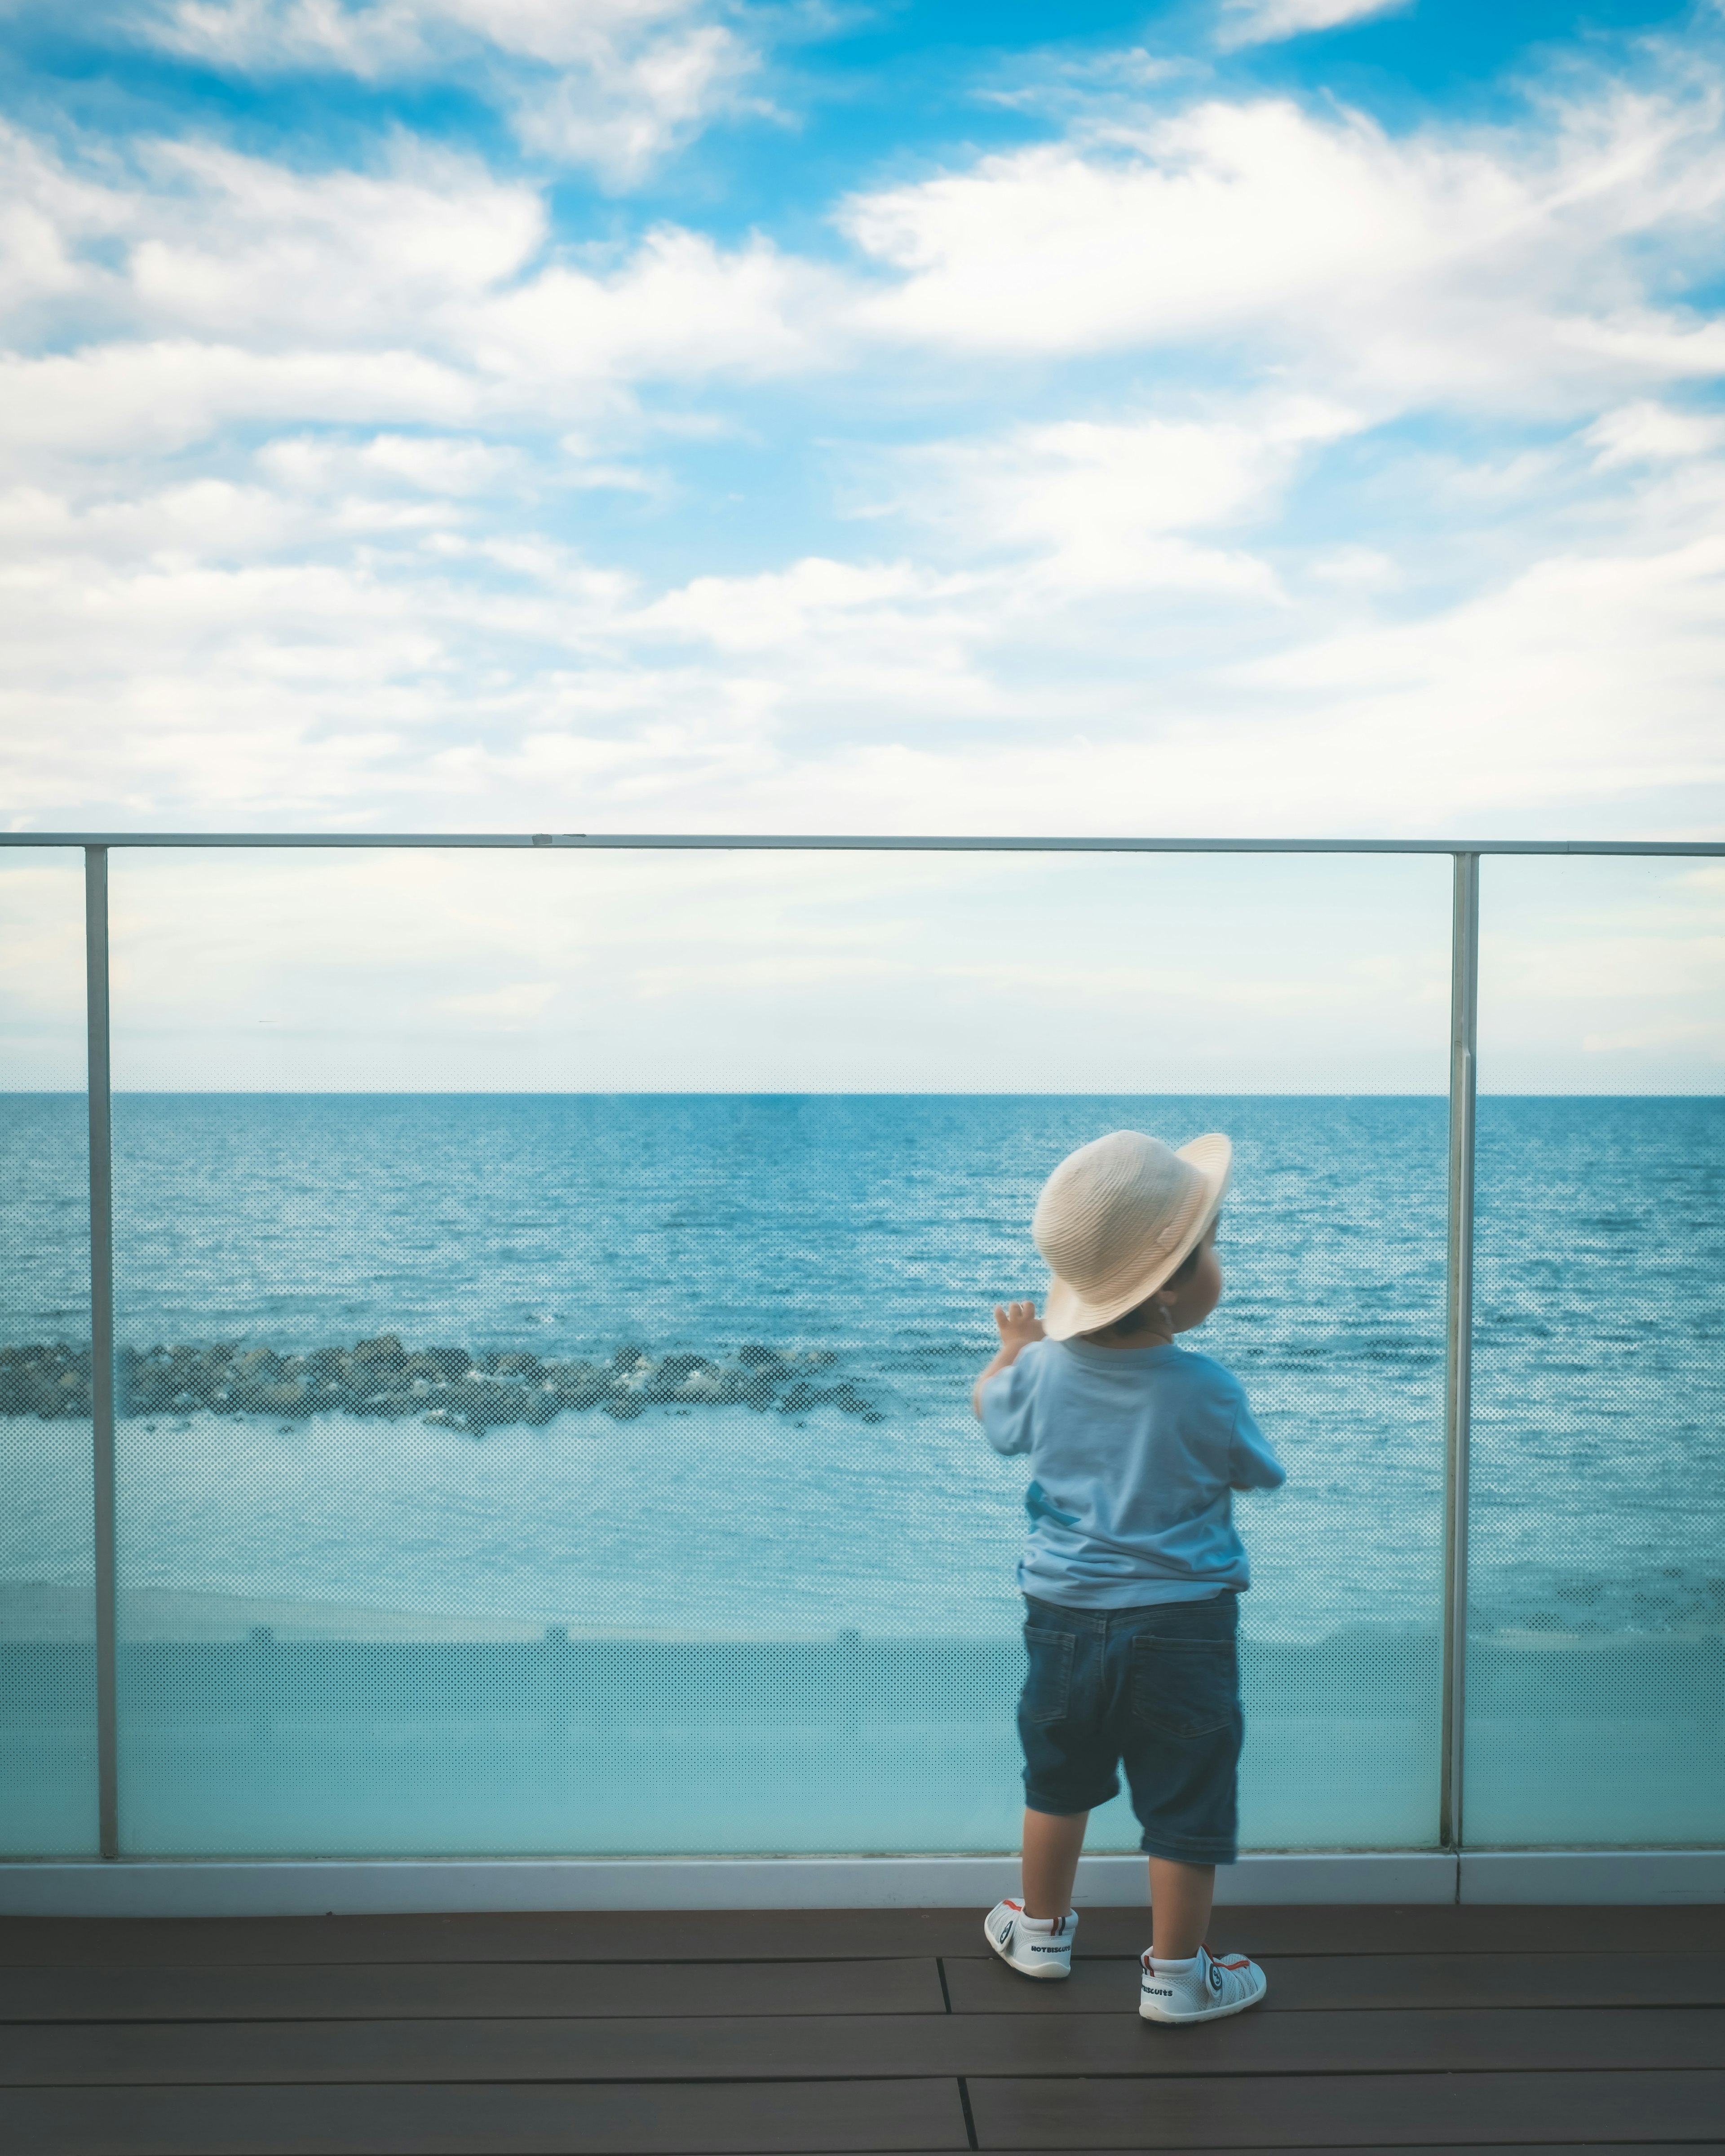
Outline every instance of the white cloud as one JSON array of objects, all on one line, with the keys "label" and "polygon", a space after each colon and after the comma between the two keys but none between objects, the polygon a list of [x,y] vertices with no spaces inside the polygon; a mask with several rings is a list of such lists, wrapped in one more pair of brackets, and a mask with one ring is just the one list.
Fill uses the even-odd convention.
[{"label": "white cloud", "polygon": [[329,437],[282,437],[264,445],[259,454],[259,465],[275,483],[295,493],[325,495],[359,486],[399,485],[429,494],[459,497],[488,490],[511,470],[514,460],[507,452],[472,438],[382,434],[361,444]]},{"label": "white cloud", "polygon": [[1576,412],[1725,370],[1725,327],[1678,310],[1652,288],[1657,252],[1702,246],[1725,189],[1725,153],[1712,102],[1609,95],[1541,137],[1389,138],[1359,117],[1315,116],[1286,103],[1207,103],[1104,141],[1090,136],[978,161],[968,172],[851,202],[845,220],[877,273],[860,280],[750,236],[730,247],[674,224],[655,228],[603,259],[552,251],[542,193],[459,157],[401,147],[379,171],[300,172],[203,142],[161,143],[145,151],[140,180],[89,182],[14,134],[3,143],[18,182],[9,220],[0,215],[0,279],[43,309],[44,356],[9,357],[23,402],[13,436],[44,444],[177,446],[242,418],[347,418],[389,426],[578,420],[627,413],[636,385],[805,377],[908,345],[927,368],[970,352],[1034,363],[1110,352],[1219,352],[1245,382],[1268,376],[1374,416],[1427,403]]},{"label": "white cloud", "polygon": [[373,81],[460,67],[469,82],[510,112],[525,146],[564,163],[593,167],[613,187],[632,186],[717,117],[742,110],[766,110],[745,100],[745,86],[760,66],[761,54],[705,0],[173,0],[173,5],[144,8],[133,20],[148,40],[233,72],[264,76],[303,71],[341,73]]},{"label": "white cloud", "polygon": [[332,346],[376,343],[407,328],[425,350],[461,367],[508,401],[511,383],[530,389],[537,413],[555,409],[567,389],[598,382],[781,373],[819,363],[837,301],[834,280],[757,238],[729,249],[676,226],[652,229],[605,269],[542,259],[546,220],[537,192],[519,185],[500,186],[460,161],[411,159],[384,178],[339,172],[305,179],[254,161],[199,148],[172,153],[194,195],[185,238],[140,246],[131,270],[141,311],[189,332]]},{"label": "white cloud", "polygon": [[1307,560],[1307,574],[1322,583],[1366,591],[1393,589],[1402,581],[1394,559],[1378,548],[1363,546],[1345,546],[1329,551],[1318,551]]},{"label": "white cloud", "polygon": [[517,132],[525,146],[566,163],[595,167],[614,187],[633,186],[717,116],[747,108],[742,92],[758,66],[758,55],[722,23],[701,22],[658,39],[626,59],[610,54],[579,70],[566,70],[545,87],[527,90],[514,107]]},{"label": "white cloud", "polygon": [[[826,364],[842,304],[834,278],[755,238],[730,250],[677,227],[650,231],[603,266],[547,258],[545,208],[533,187],[495,182],[469,160],[403,150],[384,172],[301,173],[203,143],[155,144],[143,154],[144,179],[128,188],[80,183],[47,153],[1,135],[0,149],[29,184],[10,221],[0,210],[0,290],[18,299],[13,319],[25,329],[24,300],[61,302],[28,346],[0,354],[0,441],[23,459],[174,452],[238,422],[343,421],[400,426],[547,424],[627,417],[634,383],[773,377]],[[100,263],[85,251],[92,236],[119,242]]]},{"label": "white cloud", "polygon": [[337,170],[306,175],[203,143],[160,144],[151,156],[157,185],[149,205],[151,228],[131,252],[127,278],[141,316],[189,332],[336,345],[408,333],[435,341],[449,311],[473,304],[516,279],[545,242],[546,216],[536,189],[496,182],[470,160],[413,151],[383,175]]},{"label": "white cloud", "polygon": [[438,514],[421,505],[347,496],[329,511],[311,508],[271,489],[206,477],[138,498],[98,501],[81,506],[39,489],[18,488],[0,496],[0,552],[15,566],[28,552],[44,567],[56,554],[64,574],[91,577],[99,561],[131,570],[172,565],[180,570],[270,557],[325,544],[333,530],[369,538],[393,531],[417,536]]},{"label": "white cloud", "polygon": [[1176,534],[1224,528],[1265,516],[1304,454],[1353,430],[1355,418],[1336,407],[1284,401],[1221,420],[1135,418],[1117,422],[1074,420],[1014,429],[1004,437],[942,445],[906,459],[911,477],[911,506],[973,547],[1025,552],[1040,558],[1044,575],[1063,585],[1103,592],[1122,587],[1205,591],[1276,599],[1280,595],[1273,573],[1248,554],[1191,544]]},{"label": "white cloud", "polygon": [[1302,34],[1331,29],[1404,9],[1414,4],[1414,0],[1224,0],[1218,30],[1218,42],[1226,48],[1284,40]]},{"label": "white cloud", "polygon": [[135,203],[125,192],[73,174],[43,146],[14,127],[0,121],[0,300],[12,337],[24,333],[29,326],[23,311],[34,304],[86,299],[100,280],[85,251],[90,243],[125,233],[135,222]]},{"label": "white cloud", "polygon": [[[1143,1085],[1147,1065],[1170,1087],[1244,1081],[1366,1089],[1442,1082],[1445,1011],[1444,863],[1201,861],[508,851],[479,854],[121,855],[112,870],[122,1086],[279,1086],[629,1090],[680,1081],[754,1091],[939,1084],[996,1088],[1004,1069],[1052,1088]],[[71,863],[50,883],[33,864],[0,855],[0,949],[39,934],[59,961],[81,948],[81,880]],[[52,1082],[75,1084],[82,1045],[76,998],[11,994],[0,963],[0,1026],[12,1063],[57,1034],[64,1063]],[[43,962],[30,970],[51,997],[55,975]],[[1166,1021],[1146,1031],[1147,996]],[[1046,1022],[1026,1035],[1027,1004]]]},{"label": "white cloud", "polygon": [[1632,824],[1651,800],[1715,799],[1725,786],[1725,740],[1717,724],[1718,685],[1725,677],[1725,529],[1671,547],[1552,554],[1507,583],[1425,618],[1324,635],[1240,670],[1242,685],[1311,714],[1300,734],[1312,768],[1337,777],[1339,793],[1394,795],[1430,823],[1530,816],[1594,819],[1613,805]]},{"label": "white cloud", "polygon": [[756,238],[728,252],[704,237],[677,228],[661,228],[645,235],[630,259],[608,278],[557,264],[473,311],[466,324],[478,364],[555,398],[558,382],[584,377],[696,380],[726,375],[758,379],[809,371],[828,363],[835,341],[832,317],[843,297],[836,279]]},{"label": "white cloud", "polygon": [[780,650],[810,637],[829,637],[847,620],[878,614],[883,607],[911,608],[946,597],[954,588],[907,564],[855,565],[814,557],[798,562],[786,571],[749,578],[701,577],[636,613],[628,626],[635,633],[693,637],[721,649],[739,651]]},{"label": "white cloud", "polygon": [[1651,401],[1642,401],[1608,412],[1587,429],[1584,439],[1598,448],[1598,461],[1602,466],[1678,460],[1701,456],[1725,447],[1725,420],[1712,415],[1677,411]]},{"label": "white cloud", "polygon": [[541,1018],[557,996],[561,983],[554,979],[521,982],[438,999],[437,1009],[453,1016],[486,1024],[518,1024]]},{"label": "white cloud", "polygon": [[[1111,619],[1105,639],[1073,639],[1019,577],[940,578],[908,562],[869,567],[813,559],[763,578],[701,578],[644,607],[624,591],[547,557],[539,584],[518,596],[360,570],[216,570],[207,533],[196,561],[95,568],[88,533],[75,588],[44,557],[72,542],[40,522],[19,534],[37,570],[0,582],[15,682],[68,721],[52,749],[15,728],[8,795],[21,806],[88,795],[97,757],[101,791],[167,820],[196,820],[218,803],[244,819],[359,813],[413,824],[800,828],[1313,830],[1595,828],[1615,815],[1656,835],[1725,788],[1715,714],[1725,658],[1725,553],[1717,542],[1664,556],[1551,559],[1508,588],[1404,624],[1288,624],[1276,654],[1230,669],[1209,633],[1206,663],[1168,677],[1150,623]],[[202,513],[236,520],[258,506],[206,500]],[[139,519],[143,531],[163,530],[172,503]]]},{"label": "white cloud", "polygon": [[459,423],[471,416],[476,398],[470,378],[409,351],[251,352],[229,346],[167,341],[139,345],[117,343],[36,358],[0,357],[0,453],[14,452],[26,463],[52,451],[86,459],[180,450],[235,419]]},{"label": "white cloud", "polygon": [[1543,1073],[1557,1070],[1560,1084],[1603,1091],[1719,1091],[1725,1058],[1725,890],[1710,870],[1670,860],[1572,859],[1562,861],[1502,860],[1491,863],[1481,937],[1481,1029],[1490,1027],[1494,1090],[1541,1090]]},{"label": "white cloud", "polygon": [[56,1036],[72,1051],[58,1069],[49,1060],[40,1079],[54,1088],[81,1086],[85,1081],[80,1038],[85,1023],[81,929],[83,878],[80,855],[74,851],[39,853],[33,850],[0,854],[0,1028],[7,1038],[8,1089],[30,1085],[30,1049],[45,1035],[50,1055]]},{"label": "white cloud", "polygon": [[563,68],[603,59],[629,42],[676,26],[698,12],[698,0],[180,0],[139,11],[134,18],[138,31],[158,44],[239,71],[259,74],[315,68],[373,77],[431,66],[446,56],[446,37],[460,33],[504,53]]},{"label": "white cloud", "polygon": [[1725,341],[1717,326],[1657,302],[1634,247],[1657,231],[1671,249],[1710,249],[1725,182],[1718,96],[1712,90],[1666,98],[1609,93],[1557,114],[1555,128],[1455,137],[1437,130],[1394,139],[1358,114],[1311,112],[1286,100],[1206,101],[1166,119],[980,159],[968,170],[853,199],[842,221],[860,249],[890,275],[860,310],[875,335],[942,349],[1041,357],[1216,346],[1390,406],[1434,402],[1523,409],[1577,408],[1615,385],[1725,373]]},{"label": "white cloud", "polygon": [[424,11],[414,4],[387,4],[355,8],[337,0],[174,0],[167,8],[139,9],[135,27],[151,42],[216,66],[236,71],[266,73],[321,67],[368,77],[422,64],[429,57],[422,31]]}]

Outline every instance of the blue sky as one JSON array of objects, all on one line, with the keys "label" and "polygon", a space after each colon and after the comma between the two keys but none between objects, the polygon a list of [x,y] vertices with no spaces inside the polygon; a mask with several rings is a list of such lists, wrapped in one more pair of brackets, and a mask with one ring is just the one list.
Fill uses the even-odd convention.
[{"label": "blue sky", "polygon": [[[13,829],[756,830],[1713,837],[1725,822],[1725,16],[1719,7],[1203,0],[1168,7],[749,5],[683,0],[0,0],[0,814]],[[1241,870],[1229,890],[1226,993],[1216,985],[1217,899],[1198,875],[1142,978],[1082,876],[1003,886],[1023,963],[962,957],[964,896],[920,972],[897,899],[858,943],[866,877],[811,883],[807,906],[778,869],[762,884],[680,870],[607,924],[603,978],[644,1009],[694,947],[721,1006],[860,981],[883,1014],[987,990],[986,1064],[1024,991],[1106,947],[1075,993],[1099,1013],[1178,973],[1218,1043],[1274,1028],[1265,1056],[1333,1085],[1339,1010],[1389,1029],[1363,1083],[1424,1085],[1444,1005],[1444,894],[1355,900]],[[439,890],[449,979],[424,985],[422,1012],[487,1041],[575,1040],[585,945],[526,952],[509,911],[398,864],[327,875],[116,870],[117,935],[146,921],[162,1039],[191,1038],[173,983],[211,983],[269,1027],[315,920],[362,1015]],[[1522,1083],[1715,1085],[1725,1049],[1725,878],[1692,866],[1527,888],[1491,947],[1504,1010],[1525,1018]],[[15,863],[0,902],[12,951],[0,993],[73,1052],[74,884]],[[1106,1021],[1076,1019],[1059,1083],[1122,1083]]]},{"label": "blue sky", "polygon": [[1226,0],[1164,7],[713,5],[713,0],[13,0],[3,10],[4,552],[4,812],[14,825],[1110,829],[1707,835],[1720,824],[1725,28],[1718,8]]}]

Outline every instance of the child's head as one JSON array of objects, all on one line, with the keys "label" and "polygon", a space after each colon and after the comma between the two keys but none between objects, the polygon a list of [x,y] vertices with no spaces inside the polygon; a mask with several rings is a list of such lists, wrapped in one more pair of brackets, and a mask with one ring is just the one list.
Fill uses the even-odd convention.
[{"label": "child's head", "polygon": [[1137,1132],[1118,1131],[1077,1150],[1056,1168],[1041,1193],[1032,1227],[1035,1241],[1054,1276],[1043,1323],[1052,1338],[1114,1332],[1130,1318],[1150,1337],[1165,1337],[1201,1323],[1214,1307],[1223,1285],[1214,1248],[1214,1228],[1229,1178],[1232,1145],[1216,1133],[1196,1139],[1177,1152],[1160,1141]]},{"label": "child's head", "polygon": [[1223,1291],[1224,1279],[1215,1245],[1220,1215],[1213,1216],[1199,1241],[1165,1281],[1149,1296],[1106,1326],[1087,1329],[1078,1337],[1117,1346],[1152,1345],[1200,1326],[1215,1309]]}]

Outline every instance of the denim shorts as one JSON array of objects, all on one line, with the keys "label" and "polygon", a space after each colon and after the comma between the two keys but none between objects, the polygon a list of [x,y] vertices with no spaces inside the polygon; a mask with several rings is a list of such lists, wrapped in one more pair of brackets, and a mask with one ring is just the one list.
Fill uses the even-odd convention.
[{"label": "denim shorts", "polygon": [[1122,1762],[1145,1852],[1193,1864],[1232,1863],[1237,1853],[1237,1773],[1244,1733],[1237,1664],[1238,1595],[1226,1590],[1208,1600],[1094,1610],[1055,1605],[1028,1596],[1024,1635],[1029,1665],[1018,1713],[1027,1806],[1045,1814],[1073,1815],[1092,1810],[1119,1793],[1117,1766]]}]

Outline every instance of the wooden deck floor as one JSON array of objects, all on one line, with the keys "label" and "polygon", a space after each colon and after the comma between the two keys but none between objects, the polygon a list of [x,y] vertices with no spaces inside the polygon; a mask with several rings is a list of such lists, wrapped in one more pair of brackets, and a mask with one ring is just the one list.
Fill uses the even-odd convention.
[{"label": "wooden deck floor", "polygon": [[5,2156],[465,2156],[465,2152],[803,2152],[1306,2149],[1725,2149],[1725,1909],[1235,1909],[1218,1917],[1213,1943],[1254,1953],[1271,1976],[1266,2006],[1241,2018],[1182,2032],[1145,2025],[1135,2014],[1142,1910],[1087,1912],[1070,1984],[1034,1986],[992,1960],[980,1937],[980,1911],[424,1917],[205,1922],[0,1920],[0,2152]]}]

